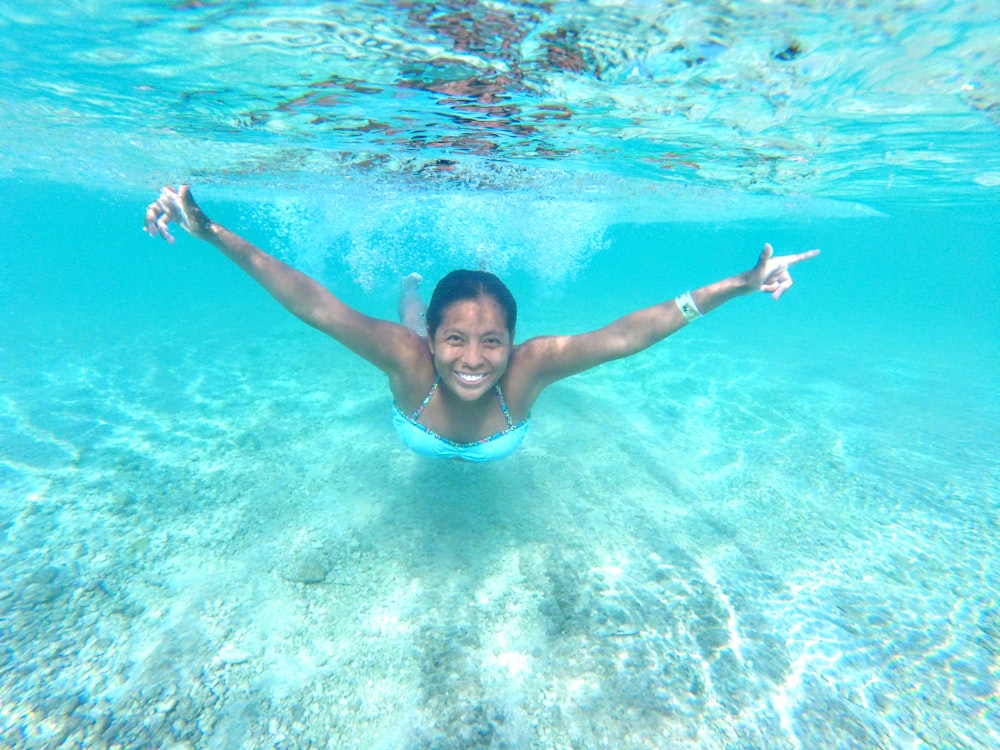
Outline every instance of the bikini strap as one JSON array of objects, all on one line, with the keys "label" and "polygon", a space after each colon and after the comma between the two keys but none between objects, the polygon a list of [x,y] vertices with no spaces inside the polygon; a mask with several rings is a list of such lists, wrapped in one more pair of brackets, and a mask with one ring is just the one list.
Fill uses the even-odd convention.
[{"label": "bikini strap", "polygon": [[[441,376],[437,375],[430,390],[422,403],[414,413],[411,418],[412,421],[416,422],[431,400],[439,385]],[[499,383],[495,384],[495,390],[497,394],[500,407],[505,417],[509,429],[515,425],[508,408]]]},{"label": "bikini strap", "polygon": [[507,422],[508,428],[513,428],[514,424],[506,403],[499,383],[496,383],[495,388],[498,397],[499,403]]},{"label": "bikini strap", "polygon": [[[439,385],[440,380],[440,376],[437,375],[432,386],[431,386],[430,390],[422,403],[414,413],[411,418],[412,421],[416,422],[419,417],[427,406]],[[505,413],[507,409],[504,407]]]}]

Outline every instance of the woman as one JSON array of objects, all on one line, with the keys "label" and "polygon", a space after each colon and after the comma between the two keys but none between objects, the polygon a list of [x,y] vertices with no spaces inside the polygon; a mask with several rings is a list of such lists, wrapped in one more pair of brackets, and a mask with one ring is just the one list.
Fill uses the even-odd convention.
[{"label": "woman", "polygon": [[211,243],[243,269],[293,314],[336,340],[386,373],[394,400],[394,423],[404,443],[420,455],[482,461],[504,458],[520,445],[529,427],[530,409],[543,389],[554,382],[614,359],[630,356],[671,335],[691,321],[734,298],[760,289],[777,299],[793,284],[787,267],[817,255],[819,250],[777,257],[766,244],[753,269],[623,317],[602,329],[578,335],[536,337],[515,346],[516,303],[504,284],[494,275],[476,271],[453,271],[437,285],[426,311],[426,332],[422,327],[423,307],[417,294],[418,275],[405,278],[400,305],[401,324],[369,317],[345,305],[321,285],[209,219],[195,202],[187,185],[175,190],[167,186],[146,210],[145,227],[150,236],[174,242],[168,223],[175,222],[194,237]]}]

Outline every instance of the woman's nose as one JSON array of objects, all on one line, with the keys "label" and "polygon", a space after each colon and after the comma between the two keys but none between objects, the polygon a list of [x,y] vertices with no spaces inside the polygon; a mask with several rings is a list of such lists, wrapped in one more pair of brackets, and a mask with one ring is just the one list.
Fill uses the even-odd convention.
[{"label": "woman's nose", "polygon": [[482,348],[475,344],[471,344],[466,346],[463,353],[463,362],[471,367],[475,367],[481,364],[483,360],[482,352]]}]

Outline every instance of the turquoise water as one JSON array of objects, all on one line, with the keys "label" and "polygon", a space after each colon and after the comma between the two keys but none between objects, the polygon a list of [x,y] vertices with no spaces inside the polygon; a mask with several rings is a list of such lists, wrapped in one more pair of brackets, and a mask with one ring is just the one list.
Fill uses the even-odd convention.
[{"label": "turquoise water", "polygon": [[[997,571],[1000,419],[998,12],[993,3],[270,3],[91,2],[0,4],[0,140],[0,745],[16,747],[691,748],[986,748],[1000,745],[1000,582]],[[290,316],[225,259],[185,236],[170,247],[141,234],[142,211],[163,184],[189,181],[209,215],[312,274],[365,313],[394,316],[398,276],[416,269],[431,282],[453,267],[484,264],[507,279],[521,306],[518,336],[590,330],[634,309],[747,268],[765,240],[786,252],[822,247],[778,304],[762,296],[735,301],[648,351],[551,386],[534,407],[532,434],[511,458],[484,467],[419,459],[399,444],[389,422],[390,397],[382,375]]]}]

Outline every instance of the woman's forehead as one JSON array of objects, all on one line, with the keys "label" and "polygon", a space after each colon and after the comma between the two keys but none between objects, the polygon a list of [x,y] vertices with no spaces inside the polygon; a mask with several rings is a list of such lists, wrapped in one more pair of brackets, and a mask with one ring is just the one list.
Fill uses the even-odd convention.
[{"label": "woman's forehead", "polygon": [[473,327],[481,329],[496,329],[506,332],[506,316],[502,308],[495,300],[488,296],[481,296],[477,298],[458,300],[450,304],[445,308],[440,328],[449,327]]}]

